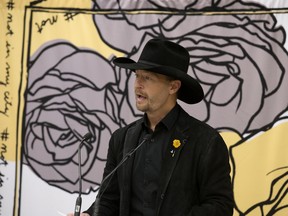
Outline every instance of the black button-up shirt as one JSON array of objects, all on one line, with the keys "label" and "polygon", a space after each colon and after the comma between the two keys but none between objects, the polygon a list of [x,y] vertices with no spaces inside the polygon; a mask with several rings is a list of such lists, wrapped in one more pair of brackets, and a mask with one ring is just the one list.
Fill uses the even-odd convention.
[{"label": "black button-up shirt", "polygon": [[131,216],[156,216],[156,199],[158,191],[161,170],[163,157],[171,139],[171,136],[174,130],[176,120],[179,114],[179,107],[177,104],[156,126],[153,133],[148,126],[148,120],[146,114],[144,116],[142,126],[142,130],[140,140],[142,140],[145,135],[150,134],[152,135],[150,139],[137,151],[135,155],[132,173],[132,183],[131,206]]}]

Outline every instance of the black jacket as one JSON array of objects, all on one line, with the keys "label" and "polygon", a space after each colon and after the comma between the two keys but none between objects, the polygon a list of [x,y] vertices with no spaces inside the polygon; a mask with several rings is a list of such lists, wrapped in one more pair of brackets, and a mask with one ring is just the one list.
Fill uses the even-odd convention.
[{"label": "black jacket", "polygon": [[[206,124],[190,116],[181,108],[176,124],[176,129],[167,150],[164,158],[157,200],[157,216],[232,216],[234,203],[230,175],[229,157],[226,145],[217,131]],[[102,197],[98,208],[101,216],[129,216],[131,187],[131,175],[133,163],[133,157],[131,157],[114,175]],[[141,129],[140,121],[138,120],[125,127],[114,132],[110,140],[106,166],[104,172],[104,177],[119,163],[125,154],[135,147],[137,143]],[[180,140],[181,144],[179,148],[175,149],[172,144],[174,139]],[[93,204],[86,212],[93,216]],[[175,154],[172,158],[171,150],[175,150]]]}]

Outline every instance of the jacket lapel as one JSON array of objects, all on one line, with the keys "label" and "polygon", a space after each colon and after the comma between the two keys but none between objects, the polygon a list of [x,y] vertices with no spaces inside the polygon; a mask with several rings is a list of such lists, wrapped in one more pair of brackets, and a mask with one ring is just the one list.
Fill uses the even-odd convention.
[{"label": "jacket lapel", "polygon": [[[180,156],[182,150],[188,139],[188,135],[187,132],[188,128],[184,121],[185,121],[185,117],[183,117],[183,111],[179,113],[182,114],[182,118],[180,115],[178,122],[177,120],[176,125],[175,131],[172,135],[170,139],[169,144],[166,150],[163,161],[163,166],[161,172],[159,188],[157,200],[157,216],[159,213],[160,209],[163,199],[163,198],[172,175],[175,167]],[[177,148],[176,149],[173,145],[173,140],[179,140],[181,145]]]},{"label": "jacket lapel", "polygon": [[[129,152],[137,146],[141,130],[141,124],[139,123],[138,122],[135,126],[128,129],[125,137],[124,144],[123,152],[123,156],[124,158],[127,154]],[[131,175],[133,164],[135,154],[134,153],[126,162],[123,167],[124,175],[124,180],[125,184],[123,185],[130,185]],[[126,182],[127,180],[127,184]]]},{"label": "jacket lapel", "polygon": [[[131,184],[132,171],[134,158],[135,154],[134,154],[123,164],[122,171],[123,178],[122,179],[123,191],[123,200],[122,200],[124,208],[123,207],[122,211],[125,211],[125,213],[119,215],[129,215],[130,204]],[[135,126],[132,127],[128,129],[126,135],[125,135],[123,151],[123,159],[127,154],[129,152],[137,146],[141,130],[141,123],[138,121]]]},{"label": "jacket lapel", "polygon": [[137,122],[135,126],[128,129],[126,134],[125,136],[123,152],[123,157],[134,148],[136,147],[138,143],[141,130],[141,123],[139,122]]}]

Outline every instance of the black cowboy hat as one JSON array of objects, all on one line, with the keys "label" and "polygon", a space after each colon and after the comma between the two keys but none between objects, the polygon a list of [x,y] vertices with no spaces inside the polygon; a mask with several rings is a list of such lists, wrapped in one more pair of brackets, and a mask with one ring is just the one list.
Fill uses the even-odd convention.
[{"label": "black cowboy hat", "polygon": [[126,57],[120,57],[113,60],[114,64],[119,67],[129,69],[133,71],[142,69],[161,74],[174,78],[181,81],[181,86],[178,95],[178,99],[189,104],[194,104],[199,102],[203,99],[204,95],[203,90],[200,84],[193,78],[187,74],[189,63],[189,54],[187,50],[183,47],[173,42],[161,39],[150,39],[147,43],[143,49],[138,62]]}]

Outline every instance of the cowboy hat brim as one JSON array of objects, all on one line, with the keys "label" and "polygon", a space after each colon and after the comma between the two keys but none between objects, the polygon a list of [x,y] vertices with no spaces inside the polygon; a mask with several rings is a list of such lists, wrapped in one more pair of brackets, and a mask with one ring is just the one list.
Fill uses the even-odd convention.
[{"label": "cowboy hat brim", "polygon": [[117,66],[122,68],[129,69],[133,71],[138,70],[149,70],[149,71],[161,74],[172,77],[181,81],[181,87],[178,94],[178,99],[181,100],[186,103],[190,104],[194,104],[199,102],[203,99],[204,95],[203,90],[200,84],[193,78],[186,73],[184,73],[176,68],[152,63],[139,60],[140,61],[136,62],[134,60],[124,57],[120,57],[113,60],[113,63]]}]

